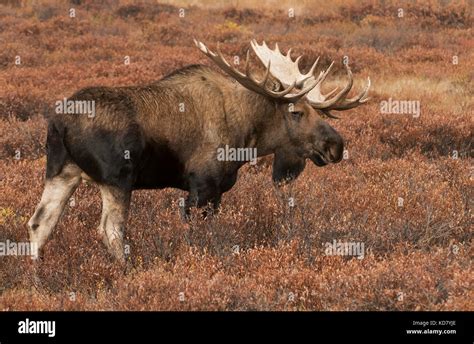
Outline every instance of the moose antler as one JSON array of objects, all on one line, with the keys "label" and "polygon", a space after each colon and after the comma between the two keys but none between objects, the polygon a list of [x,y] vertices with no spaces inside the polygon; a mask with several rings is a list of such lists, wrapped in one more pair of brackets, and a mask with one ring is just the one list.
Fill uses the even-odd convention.
[{"label": "moose antler", "polygon": [[314,89],[305,96],[313,108],[324,110],[324,112],[330,116],[329,110],[337,110],[341,111],[356,107],[368,100],[367,94],[371,84],[369,77],[368,79],[368,83],[362,92],[358,95],[352,98],[348,99],[345,98],[351,89],[353,84],[353,80],[352,73],[348,65],[344,63],[349,80],[345,87],[334,97],[330,98],[337,90],[337,88],[325,95],[322,94],[320,87],[325,78],[327,73],[321,78],[321,80]]},{"label": "moose antler", "polygon": [[260,60],[265,65],[271,64],[271,74],[282,82],[283,86],[287,86],[296,79],[296,86],[301,87],[306,80],[313,76],[319,57],[314,63],[309,72],[303,75],[300,71],[298,64],[302,56],[299,56],[294,62],[291,57],[291,49],[289,49],[286,56],[281,53],[277,44],[275,44],[275,49],[271,50],[266,44],[264,40],[260,46],[255,39],[251,41],[251,47]]},{"label": "moose antler", "polygon": [[302,74],[299,68],[298,64],[302,56],[297,57],[294,62],[291,57],[291,50],[290,48],[285,56],[279,50],[278,44],[275,44],[275,50],[270,49],[264,41],[260,46],[256,40],[252,40],[251,43],[252,48],[263,64],[267,65],[271,65],[270,72],[276,78],[281,81],[284,86],[287,86],[290,80],[296,80],[296,87],[304,87],[309,84],[313,85],[316,82],[316,86],[306,94],[306,98],[312,107],[324,111],[329,117],[336,117],[330,114],[329,110],[344,110],[356,107],[368,100],[367,95],[370,85],[370,78],[368,78],[368,84],[360,94],[355,97],[348,99],[345,98],[351,89],[353,84],[352,73],[349,68],[345,63],[345,67],[349,78],[347,85],[334,97],[330,98],[337,90],[337,88],[325,95],[321,94],[321,86],[326,78],[334,63],[333,61],[327,70],[319,74],[318,78],[314,78],[314,72],[319,60],[319,56],[314,63],[307,74]]},{"label": "moose antler", "polygon": [[[260,94],[277,99],[284,99],[285,101],[292,102],[297,100],[304,96],[318,85],[315,79],[313,82],[306,83],[304,88],[300,90],[295,87],[299,80],[294,79],[288,82],[289,78],[287,76],[285,83],[276,76],[272,74],[285,88],[281,91],[274,91],[267,88],[266,84],[269,78],[271,71],[272,60],[267,62],[264,77],[261,81],[256,80],[249,72],[249,63],[250,53],[248,49],[247,53],[245,67],[245,73],[241,72],[229,64],[222,54],[220,50],[219,44],[217,44],[217,52],[216,54],[200,41],[193,40],[197,47],[215,63],[225,72],[245,87]],[[297,91],[294,93],[290,93],[293,91]]]}]

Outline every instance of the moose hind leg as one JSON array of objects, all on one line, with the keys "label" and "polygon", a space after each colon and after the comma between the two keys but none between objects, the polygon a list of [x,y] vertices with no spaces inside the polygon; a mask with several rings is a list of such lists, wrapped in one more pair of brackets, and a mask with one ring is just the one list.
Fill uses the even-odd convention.
[{"label": "moose hind leg", "polygon": [[81,171],[75,164],[67,164],[62,169],[60,173],[51,178],[47,178],[45,182],[45,187],[40,202],[36,208],[35,213],[28,222],[30,241],[38,251],[44,244],[57,223],[65,207],[66,203],[73,193],[81,181]]},{"label": "moose hind leg", "polygon": [[130,201],[131,191],[108,185],[99,185],[103,203],[101,220],[98,231],[103,242],[113,256],[121,263],[125,263],[124,244],[123,242],[125,229],[127,220]]}]

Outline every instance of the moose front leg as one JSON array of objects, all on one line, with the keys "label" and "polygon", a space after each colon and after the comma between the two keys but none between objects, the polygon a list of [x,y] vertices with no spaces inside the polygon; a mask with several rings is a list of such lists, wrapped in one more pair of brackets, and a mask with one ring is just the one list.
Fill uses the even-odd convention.
[{"label": "moose front leg", "polygon": [[189,191],[188,196],[184,203],[184,206],[180,208],[180,212],[181,218],[185,221],[189,220],[190,212],[190,207],[197,207],[199,208],[206,207],[202,213],[205,218],[216,211],[220,204],[222,193],[218,184],[214,178],[208,176],[204,177],[193,174],[190,176]]}]

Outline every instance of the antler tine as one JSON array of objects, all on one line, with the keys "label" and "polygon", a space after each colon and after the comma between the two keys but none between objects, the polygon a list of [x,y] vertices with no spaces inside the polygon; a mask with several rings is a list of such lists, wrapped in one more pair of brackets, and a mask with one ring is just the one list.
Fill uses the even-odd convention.
[{"label": "antler tine", "polygon": [[332,61],[330,65],[325,71],[320,74],[319,84],[320,83],[322,83],[325,79],[331,70],[334,65],[334,61]]},{"label": "antler tine", "polygon": [[334,89],[325,95],[326,98],[332,96],[339,88],[340,87],[335,87]]},{"label": "antler tine", "polygon": [[[332,98],[328,100],[322,101],[315,101],[311,100],[311,95],[312,97],[311,91],[307,96],[307,97],[313,107],[317,109],[328,109],[346,96],[349,92],[353,84],[353,80],[352,73],[349,67],[345,64],[347,73],[349,78],[349,82],[347,84],[337,95]],[[318,83],[320,86],[325,79],[329,71],[326,71],[321,79]],[[326,99],[328,97],[321,94],[321,98]],[[320,88],[315,90],[320,93]],[[331,64],[330,68],[333,65]]]},{"label": "antler tine", "polygon": [[278,44],[279,43],[275,43],[275,50],[274,48],[275,52],[276,52],[280,54],[281,54]]},{"label": "antler tine", "polygon": [[316,81],[314,82],[305,88],[300,91],[300,92],[296,94],[297,98],[301,97],[305,95],[312,90],[319,84]]},{"label": "antler tine", "polygon": [[[316,83],[320,86],[327,76],[331,70],[334,64],[334,61],[332,61],[330,65],[325,71],[321,71],[317,78],[316,79]],[[316,94],[316,90],[309,96],[319,96],[319,98],[323,98],[326,99],[329,95],[324,96],[321,94]],[[329,92],[332,94],[333,91]],[[313,76],[312,76],[313,78],[315,77]]]},{"label": "antler tine", "polygon": [[368,92],[370,88],[371,84],[370,78],[368,78],[368,82],[366,86],[360,94],[350,99],[346,99],[339,103],[331,107],[331,109],[336,110],[345,110],[353,108],[358,106],[361,104],[365,103],[369,99],[367,96]]},{"label": "antler tine", "polygon": [[318,56],[317,58],[310,69],[308,73],[304,74],[307,76],[313,76],[314,74],[314,72],[319,61],[320,57]]},{"label": "antler tine", "polygon": [[246,75],[249,75],[249,70],[250,66],[249,62],[250,58],[250,52],[248,48],[246,55],[245,67],[245,71]]},{"label": "antler tine", "polygon": [[245,71],[245,76],[249,78],[252,81],[258,86],[260,87],[264,87],[268,80],[270,73],[270,69],[271,61],[269,61],[268,65],[267,65],[264,77],[261,82],[259,81],[253,77],[250,73],[250,66],[249,62],[250,58],[250,50],[248,49],[246,54]]},{"label": "antler tine", "polygon": [[[216,62],[223,62],[226,67],[231,69],[232,72],[242,77],[245,77],[245,74],[242,73],[232,66],[225,58],[222,53],[220,49],[220,44],[218,41],[216,49],[217,51],[217,55],[218,59],[212,59]],[[213,52],[208,49],[208,50],[211,54]],[[247,58],[247,63],[245,64],[248,64],[248,60]]]},{"label": "antler tine", "polygon": [[[274,92],[273,93],[278,95],[279,96],[285,96],[291,92],[295,87],[296,86],[296,82],[295,80],[292,84],[282,91]],[[297,94],[293,95],[291,96],[293,97],[285,97],[285,99],[289,100],[293,100],[301,97],[301,95]]]},{"label": "antler tine", "polygon": [[294,62],[294,63],[299,70],[299,61],[301,60],[302,56],[301,54],[300,56],[298,56]]}]

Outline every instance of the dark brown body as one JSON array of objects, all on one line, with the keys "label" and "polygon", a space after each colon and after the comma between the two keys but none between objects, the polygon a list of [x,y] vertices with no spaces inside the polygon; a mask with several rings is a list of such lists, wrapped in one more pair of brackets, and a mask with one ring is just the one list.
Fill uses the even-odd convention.
[{"label": "dark brown body", "polygon": [[[80,91],[69,99],[90,100],[96,101],[96,114],[93,119],[83,114],[66,115],[58,114],[52,123],[63,131],[63,141],[68,157],[95,181],[134,189],[174,187],[189,191],[194,178],[204,177],[219,192],[227,191],[235,181],[237,170],[244,163],[216,161],[217,149],[222,146],[256,148],[260,157],[287,149],[298,150],[298,146],[293,147],[287,134],[283,118],[275,118],[279,114],[274,103],[263,96],[251,92],[233,80],[204,66],[190,66],[171,75],[156,83],[143,87],[101,88],[88,88]],[[55,158],[48,156],[48,177],[52,177],[61,168],[61,162],[55,163]],[[123,158],[128,150],[129,159]]]},{"label": "dark brown body", "polygon": [[101,188],[104,204],[102,219],[99,230],[107,246],[119,260],[123,260],[123,231],[125,226],[131,191],[135,189],[150,189],[172,187],[190,191],[182,214],[187,214],[190,206],[218,206],[222,193],[230,189],[236,181],[238,169],[246,162],[242,161],[217,161],[218,147],[255,148],[259,156],[275,154],[273,177],[275,181],[296,177],[304,168],[307,157],[320,166],[341,160],[343,145],[341,137],[304,102],[293,103],[290,111],[287,103],[265,97],[249,90],[234,80],[205,66],[193,65],[178,71],[151,85],[140,87],[122,87],[114,88],[98,87],[82,89],[68,100],[95,101],[95,116],[91,119],[85,114],[56,114],[51,118],[48,130],[46,188],[41,202],[29,223],[31,240],[41,247],[59,218],[60,212],[48,208],[62,210],[65,202],[83,177],[98,183]]}]

